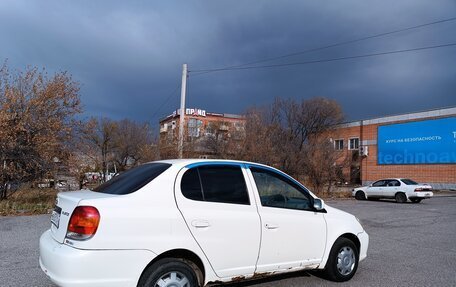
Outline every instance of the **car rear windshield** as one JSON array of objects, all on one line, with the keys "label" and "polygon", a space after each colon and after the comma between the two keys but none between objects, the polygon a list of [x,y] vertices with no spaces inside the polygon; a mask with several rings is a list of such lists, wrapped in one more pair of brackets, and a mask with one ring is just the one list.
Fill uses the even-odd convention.
[{"label": "car rear windshield", "polygon": [[407,185],[418,185],[418,183],[412,180],[408,179],[401,179],[401,181]]},{"label": "car rear windshield", "polygon": [[171,164],[163,163],[149,163],[131,169],[117,176],[95,188],[94,191],[103,193],[121,195],[132,193],[138,190],[154,179],[166,170],[171,166]]}]

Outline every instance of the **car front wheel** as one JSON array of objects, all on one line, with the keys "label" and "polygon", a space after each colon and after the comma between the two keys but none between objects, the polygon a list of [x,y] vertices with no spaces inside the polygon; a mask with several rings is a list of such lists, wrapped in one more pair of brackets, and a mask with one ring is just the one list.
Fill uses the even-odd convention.
[{"label": "car front wheel", "polygon": [[196,287],[200,286],[198,283],[197,276],[195,272],[192,267],[183,260],[176,259],[172,258],[166,258],[158,261],[153,264],[146,269],[140,279],[137,287]]},{"label": "car front wheel", "polygon": [[360,200],[365,200],[366,198],[366,197],[363,191],[359,190],[360,191],[357,191],[355,195],[355,199]]},{"label": "car front wheel", "polygon": [[332,247],[328,261],[326,265],[325,272],[328,278],[333,281],[340,282],[348,281],[353,277],[356,272],[358,265],[359,257],[359,253],[357,248],[355,244],[350,240],[346,238],[338,238]]}]

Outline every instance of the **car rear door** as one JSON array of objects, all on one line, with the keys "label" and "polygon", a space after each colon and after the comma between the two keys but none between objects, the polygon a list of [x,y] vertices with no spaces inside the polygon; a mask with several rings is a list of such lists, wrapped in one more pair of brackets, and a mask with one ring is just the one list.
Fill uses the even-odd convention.
[{"label": "car rear door", "polygon": [[315,267],[321,262],[326,246],[326,222],[324,218],[324,213],[316,212],[313,208],[312,196],[301,186],[290,178],[274,170],[258,166],[250,166],[249,176],[255,195],[262,224],[261,230],[262,234],[260,253],[258,259],[256,272],[261,273],[298,268]]},{"label": "car rear door", "polygon": [[387,186],[383,187],[383,193],[382,197],[389,198],[394,198],[396,193],[400,190],[400,183],[398,180],[392,179],[393,180],[388,180],[386,185]]},{"label": "car rear door", "polygon": [[255,205],[245,181],[245,170],[242,164],[213,163],[207,164],[194,164],[186,167],[179,172],[175,186],[175,195],[178,207],[181,212],[190,231],[207,257],[217,275],[222,278],[254,274],[260,246],[260,229],[261,225],[259,216]]}]

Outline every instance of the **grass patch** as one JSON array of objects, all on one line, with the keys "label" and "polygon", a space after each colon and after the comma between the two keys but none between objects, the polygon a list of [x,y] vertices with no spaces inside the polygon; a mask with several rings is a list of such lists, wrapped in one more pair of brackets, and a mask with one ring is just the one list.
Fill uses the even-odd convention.
[{"label": "grass patch", "polygon": [[337,199],[352,198],[352,192],[350,191],[333,191],[331,192],[326,192],[315,194],[319,197],[323,199]]},{"label": "grass patch", "polygon": [[5,200],[0,201],[0,216],[15,215],[24,215],[45,214],[54,208],[56,198],[58,191],[54,189],[43,189],[21,188],[11,195]]}]

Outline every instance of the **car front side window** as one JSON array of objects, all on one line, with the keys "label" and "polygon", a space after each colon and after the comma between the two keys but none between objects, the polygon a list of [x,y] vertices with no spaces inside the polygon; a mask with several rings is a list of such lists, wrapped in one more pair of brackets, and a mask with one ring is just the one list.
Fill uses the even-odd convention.
[{"label": "car front side window", "polygon": [[287,178],[276,173],[262,168],[251,167],[250,169],[254,178],[260,198],[262,206],[269,207],[303,210],[312,210],[311,200],[310,195],[296,184]]},{"label": "car front side window", "polygon": [[378,181],[373,183],[372,186],[375,187],[381,187],[386,186],[386,181],[382,180],[380,180]]}]

